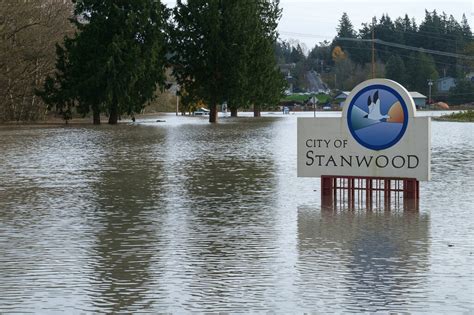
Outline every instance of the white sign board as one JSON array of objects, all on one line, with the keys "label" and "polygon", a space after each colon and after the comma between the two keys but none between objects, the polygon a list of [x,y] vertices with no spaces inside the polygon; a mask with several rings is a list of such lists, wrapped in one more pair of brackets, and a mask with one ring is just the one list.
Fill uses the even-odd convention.
[{"label": "white sign board", "polygon": [[415,178],[422,181],[430,179],[430,117],[416,117],[416,109],[413,100],[406,89],[396,82],[385,79],[374,79],[363,82],[356,87],[347,98],[341,118],[298,118],[297,131],[297,150],[298,154],[297,167],[299,177],[319,177],[323,175],[396,178]]}]

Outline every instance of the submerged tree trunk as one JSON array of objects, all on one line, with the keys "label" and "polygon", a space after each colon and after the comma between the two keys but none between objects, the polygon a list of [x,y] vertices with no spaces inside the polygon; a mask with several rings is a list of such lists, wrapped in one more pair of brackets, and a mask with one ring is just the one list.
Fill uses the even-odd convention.
[{"label": "submerged tree trunk", "polygon": [[209,121],[211,123],[217,123],[217,108],[216,104],[212,104],[210,108]]},{"label": "submerged tree trunk", "polygon": [[254,106],[254,117],[261,117],[261,110],[257,107]]},{"label": "submerged tree trunk", "polygon": [[231,111],[231,117],[236,117],[238,116],[238,112],[237,108],[233,108],[232,106]]},{"label": "submerged tree trunk", "polygon": [[111,108],[108,123],[111,124],[117,124],[118,120],[118,104],[115,102],[113,102]]},{"label": "submerged tree trunk", "polygon": [[96,125],[100,124],[101,123],[100,118],[100,111],[97,109],[93,109],[93,124]]}]

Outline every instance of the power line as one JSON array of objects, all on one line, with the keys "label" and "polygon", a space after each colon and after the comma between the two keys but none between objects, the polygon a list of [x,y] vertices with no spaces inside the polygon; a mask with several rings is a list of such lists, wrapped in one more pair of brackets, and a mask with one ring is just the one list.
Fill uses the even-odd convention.
[{"label": "power line", "polygon": [[422,32],[412,32],[400,30],[395,30],[397,29],[390,31],[398,33],[405,35],[403,36],[421,36],[425,38],[429,38],[438,39],[445,41],[449,41],[457,43],[460,42],[458,39],[449,39],[447,34],[436,34],[439,35],[446,35],[446,37],[442,37],[429,35],[419,34]]},{"label": "power line", "polygon": [[[436,39],[439,39],[444,41],[448,41],[458,44],[461,40],[459,39],[450,39],[449,36],[456,36],[453,34],[442,34],[431,32],[418,31],[414,32],[398,30],[390,30],[393,32],[402,34],[408,36],[418,36]],[[280,34],[290,36],[298,36],[312,38],[337,39],[337,37],[333,37],[328,35],[312,34],[296,32],[281,31]],[[421,33],[426,33],[440,35],[444,37],[428,35],[419,34]],[[474,40],[473,36],[470,40]]]},{"label": "power line", "polygon": [[411,46],[390,42],[385,41],[378,39],[366,39],[352,38],[336,37],[335,39],[344,41],[367,42],[371,42],[383,45],[404,49],[416,51],[420,52],[433,54],[456,58],[470,60],[474,60],[474,56],[470,56],[459,54],[441,51]]},{"label": "power line", "polygon": [[[348,46],[344,45],[343,48],[346,49],[352,50],[352,49],[369,51],[372,49],[370,47],[366,47]],[[402,57],[404,57],[417,60],[422,60],[421,58],[411,55],[396,53],[398,55]],[[433,59],[433,62],[437,64],[441,64],[451,66],[459,66],[458,64],[443,62]],[[379,53],[384,53],[384,51],[379,50],[378,49]]]}]

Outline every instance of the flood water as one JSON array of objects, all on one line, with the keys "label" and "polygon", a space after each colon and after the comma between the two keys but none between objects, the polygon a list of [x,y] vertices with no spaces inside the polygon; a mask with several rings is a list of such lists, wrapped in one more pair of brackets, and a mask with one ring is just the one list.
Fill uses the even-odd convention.
[{"label": "flood water", "polygon": [[222,118],[217,126],[208,124],[206,118],[165,116],[163,123],[151,118],[117,126],[78,125],[49,127],[0,127],[0,313],[31,312],[37,313],[234,312],[385,312],[474,313],[474,124],[432,121],[432,181],[421,183],[420,211],[405,211],[400,208],[367,210],[363,209],[330,211],[321,209],[319,178],[296,178],[296,116],[275,114],[260,118]]}]

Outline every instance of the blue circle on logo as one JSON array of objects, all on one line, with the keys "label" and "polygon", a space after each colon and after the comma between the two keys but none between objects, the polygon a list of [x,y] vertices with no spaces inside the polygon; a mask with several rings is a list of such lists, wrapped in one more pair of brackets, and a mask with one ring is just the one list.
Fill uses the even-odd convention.
[{"label": "blue circle on logo", "polygon": [[384,85],[376,84],[364,88],[356,93],[348,107],[347,116],[347,121],[350,132],[356,141],[363,146],[372,150],[381,150],[389,148],[396,144],[403,136],[406,130],[408,121],[408,110],[405,102],[399,93],[392,88]]}]

